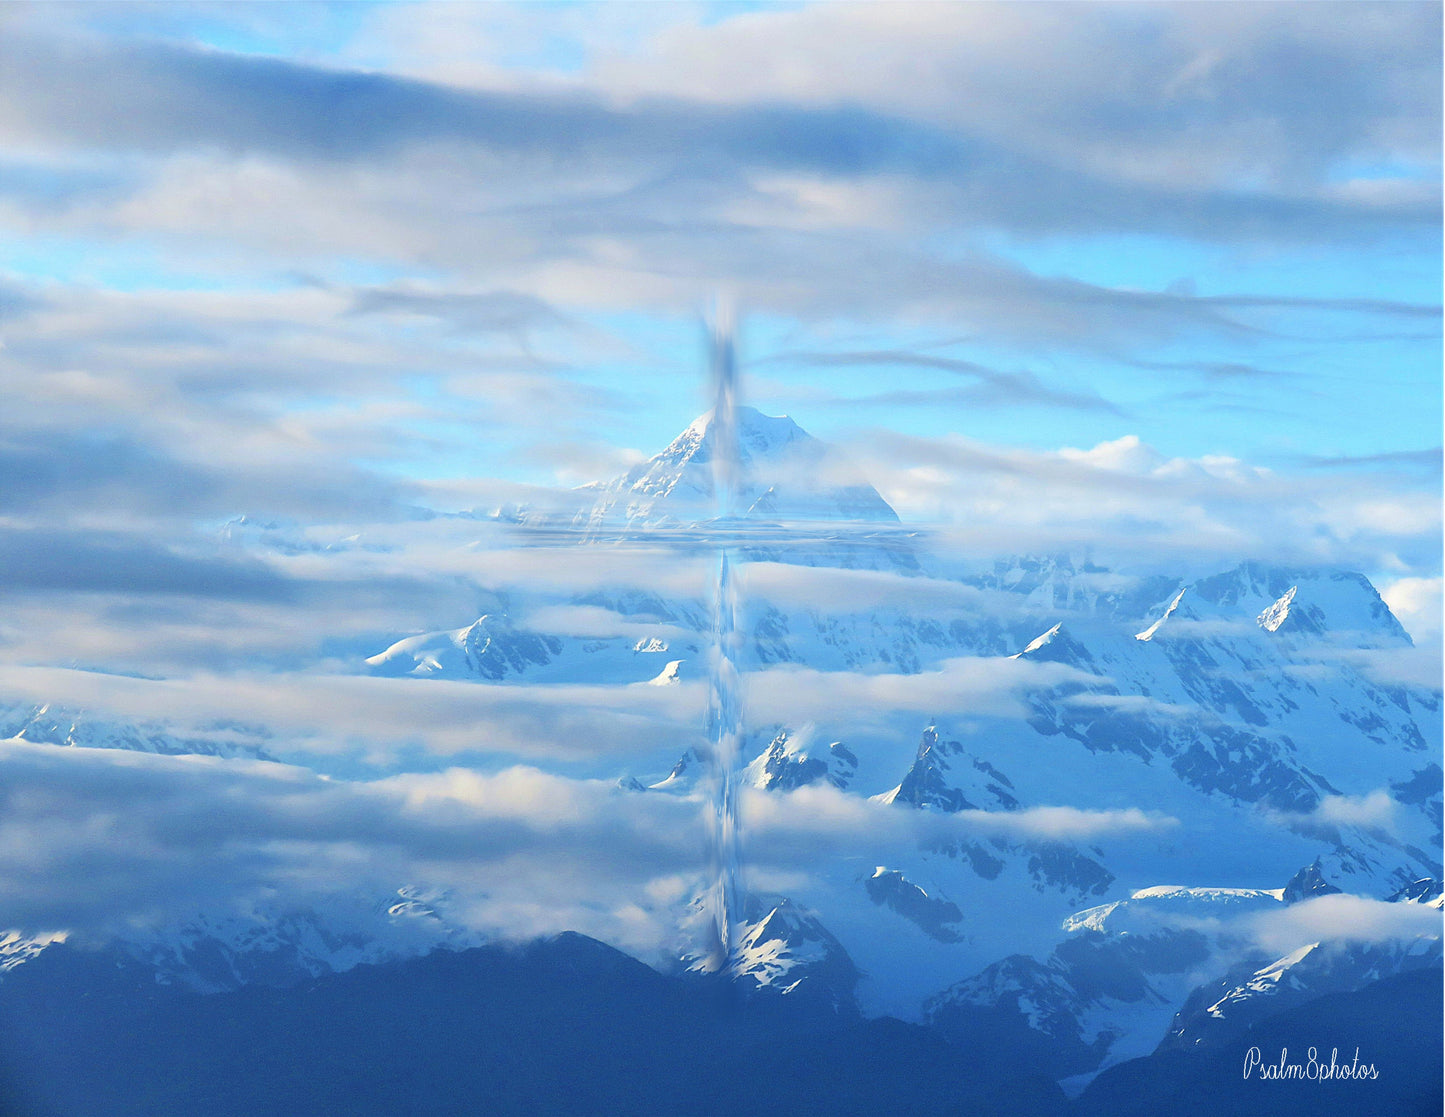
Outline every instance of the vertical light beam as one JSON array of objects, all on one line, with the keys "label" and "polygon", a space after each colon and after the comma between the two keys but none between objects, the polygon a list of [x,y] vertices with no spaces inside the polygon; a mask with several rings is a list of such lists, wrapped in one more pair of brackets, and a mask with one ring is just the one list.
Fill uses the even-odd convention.
[{"label": "vertical light beam", "polygon": [[740,682],[736,663],[738,648],[738,601],[727,537],[736,509],[740,462],[736,423],[737,379],[733,315],[731,307],[720,300],[710,330],[710,355],[715,401],[709,429],[717,528],[721,530],[714,601],[713,647],[711,651],[708,732],[711,748],[712,801],[710,815],[711,858],[714,877],[711,900],[711,932],[707,968],[718,973],[728,967],[734,946],[734,927],[740,916],[740,876],[737,775],[742,733]]}]

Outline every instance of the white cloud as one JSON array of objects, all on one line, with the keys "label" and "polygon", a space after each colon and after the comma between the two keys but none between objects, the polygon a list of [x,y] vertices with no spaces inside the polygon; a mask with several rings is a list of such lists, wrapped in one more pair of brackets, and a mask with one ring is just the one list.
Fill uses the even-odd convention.
[{"label": "white cloud", "polygon": [[567,606],[555,605],[541,607],[528,612],[521,622],[529,629],[550,634],[597,638],[621,637],[638,640],[657,638],[668,642],[697,641],[704,639],[699,633],[670,624],[632,618],[598,606]]},{"label": "white cloud", "polygon": [[1324,797],[1314,809],[1306,813],[1275,812],[1274,816],[1280,823],[1305,834],[1326,834],[1334,827],[1353,827],[1390,834],[1394,833],[1398,805],[1386,790],[1381,788],[1360,796],[1332,795]]},{"label": "white cloud", "polygon": [[1167,702],[1144,695],[1084,693],[1070,696],[1064,700],[1066,705],[1077,707],[1110,709],[1128,714],[1175,718],[1197,718],[1200,713],[1198,708]]},{"label": "white cloud", "polygon": [[1413,647],[1367,649],[1352,651],[1342,650],[1331,653],[1334,657],[1351,664],[1376,683],[1387,686],[1406,686],[1435,691],[1445,690],[1445,665],[1442,661],[1442,646],[1439,640],[1425,642]]},{"label": "white cloud", "polygon": [[1315,816],[1322,822],[1388,830],[1392,830],[1397,805],[1385,789],[1377,789],[1364,796],[1326,796],[1316,809]]},{"label": "white cloud", "polygon": [[97,934],[188,919],[203,911],[314,909],[369,896],[371,904],[418,880],[452,892],[448,915],[474,930],[521,937],[576,928],[654,957],[676,930],[671,907],[703,871],[697,803],[672,796],[621,793],[605,781],[567,779],[522,766],[489,773],[459,770],[362,782],[323,779],[308,770],[276,764],[49,746],[10,741],[0,747],[6,807],[0,828],[0,894],[13,926],[64,927]]},{"label": "white cloud", "polygon": [[899,710],[925,714],[938,709],[966,709],[976,716],[1024,716],[1025,710],[1020,695],[1028,689],[1049,687],[1072,681],[1099,684],[1101,678],[1065,665],[1006,658],[959,657],[942,661],[936,668],[914,674],[843,672],[827,672],[787,665],[752,673],[745,677],[745,699],[749,718],[759,723],[829,722],[843,709],[860,719],[881,718]]},{"label": "white cloud", "polygon": [[275,734],[273,751],[284,753],[362,754],[384,762],[417,747],[440,756],[462,753],[516,755],[524,758],[576,761],[650,757],[683,751],[700,731],[704,695],[697,683],[674,686],[494,685],[444,680],[331,675],[199,674],[182,678],[151,680],[64,669],[9,666],[0,668],[0,692],[25,700],[145,721],[159,720],[196,734],[223,718],[265,726]]},{"label": "white cloud", "polygon": [[1418,904],[1391,903],[1350,894],[1340,893],[1315,898],[1244,918],[1240,924],[1263,949],[1285,953],[1310,942],[1348,941],[1353,942],[1379,942],[1430,937],[1440,938],[1445,930],[1441,910]]},{"label": "white cloud", "polygon": [[[699,799],[619,790],[610,781],[570,778],[522,765],[489,772],[458,768],[360,781],[325,779],[306,769],[279,764],[48,746],[9,740],[0,749],[6,810],[0,821],[0,899],[17,927],[63,927],[102,935],[123,926],[158,926],[213,910],[313,908],[388,894],[400,885],[421,883],[448,894],[447,916],[483,933],[522,937],[571,929],[597,934],[645,956],[660,958],[677,943],[677,906],[695,893],[705,872]],[[828,787],[809,786],[784,794],[746,792],[741,805],[749,868],[772,885],[802,881],[822,856],[854,849],[869,862],[940,841],[993,835],[1020,842],[1085,840],[1147,834],[1178,825],[1173,818],[1134,810],[1091,811],[1052,806],[1009,813],[969,811],[951,815],[893,807]]]},{"label": "white cloud", "polygon": [[742,823],[747,859],[773,866],[805,865],[820,855],[877,858],[961,839],[997,837],[1019,842],[1084,841],[1154,834],[1179,826],[1177,818],[1138,809],[1088,810],[1067,806],[1038,806],[1015,811],[966,810],[948,813],[894,806],[815,783],[789,792],[746,791],[742,799]]},{"label": "white cloud", "polygon": [[[1228,181],[1251,172],[1275,184],[1295,181],[1343,146],[1406,141],[1422,154],[1433,149],[1404,91],[1415,87],[1425,97],[1432,70],[1426,54],[1409,46],[1414,33],[1430,37],[1439,24],[1417,12],[1421,27],[1382,26],[1367,6],[1341,6],[1327,21],[1308,9],[1272,11],[1209,5],[1165,8],[1114,7],[1086,12],[1062,7],[1020,9],[1007,4],[815,6],[745,13],[707,25],[683,15],[657,32],[645,49],[610,50],[595,64],[603,86],[633,93],[674,93],[729,102],[785,99],[814,104],[870,104],[947,127],[965,128],[1048,156],[1081,162],[1095,172],[1153,183]],[[1371,51],[1388,51],[1401,62],[1396,89],[1359,92]],[[1341,114],[1329,142],[1310,123],[1328,108]],[[1252,119],[1249,107],[1279,98],[1276,117]],[[1333,89],[1321,81],[1326,69],[1338,78]],[[1286,44],[1297,65],[1279,63]]]},{"label": "white cloud", "polygon": [[878,609],[899,608],[928,612],[988,609],[991,597],[982,590],[956,582],[923,576],[908,576],[890,572],[801,566],[770,562],[751,562],[739,567],[740,591],[746,601],[761,599],[784,609],[806,609],[830,614],[865,613]]},{"label": "white cloud", "polygon": [[1445,622],[1445,579],[1438,577],[1405,577],[1396,579],[1382,586],[1380,590],[1383,600],[1418,644],[1440,641]]},{"label": "white cloud", "polygon": [[[1344,565],[1376,571],[1410,563],[1427,570],[1438,565],[1441,513],[1437,494],[1420,492],[1412,482],[1377,476],[1287,475],[1235,460],[1169,458],[1132,435],[1082,450],[1067,447],[1056,451],[997,446],[956,435],[928,438],[870,430],[847,447],[876,487],[908,523],[935,524],[936,545],[983,555],[1071,547],[1094,547],[1100,563],[1130,567],[1140,553],[1179,569],[1271,555],[1274,561]],[[1377,514],[1384,505],[1410,512],[1397,517]]]}]

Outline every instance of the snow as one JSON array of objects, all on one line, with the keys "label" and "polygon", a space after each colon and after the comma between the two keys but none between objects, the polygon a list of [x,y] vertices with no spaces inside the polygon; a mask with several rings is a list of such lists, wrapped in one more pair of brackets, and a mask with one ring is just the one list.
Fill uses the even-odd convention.
[{"label": "snow", "polygon": [[1258,615],[1257,622],[1260,627],[1270,632],[1276,632],[1289,617],[1290,607],[1298,591],[1298,586],[1291,586],[1284,594]]},{"label": "snow", "polygon": [[657,686],[675,685],[680,682],[678,673],[683,661],[678,659],[668,662],[661,672],[648,681],[648,685]]},{"label": "snow", "polygon": [[[745,519],[784,521],[869,521],[897,524],[898,516],[873,488],[855,474],[837,451],[806,433],[788,416],[770,416],[742,405],[736,409],[739,470],[736,507],[749,509]],[[596,530],[611,524],[632,529],[688,523],[716,515],[713,484],[713,412],[700,415],[663,451],[617,478],[596,487],[597,498],[591,509],[578,515],[575,525]]]},{"label": "snow", "polygon": [[1059,633],[1062,626],[1061,622],[1056,624],[1031,641],[1022,652],[1009,658],[1017,659],[1024,655],[1040,650],[1050,644]]},{"label": "snow", "polygon": [[1147,642],[1151,640],[1161,627],[1177,609],[1188,588],[1179,590],[1170,602],[1163,615],[1143,631],[1136,634],[1135,639],[1139,641]]},{"label": "snow", "polygon": [[1127,899],[1093,907],[1070,915],[1061,924],[1066,932],[1090,931],[1109,934],[1150,931],[1183,918],[1201,919],[1247,911],[1269,910],[1283,905],[1283,889],[1274,890],[1224,887],[1192,887],[1173,885],[1155,885],[1132,891]]},{"label": "snow", "polygon": [[14,928],[0,933],[0,974],[29,961],[53,944],[66,942],[70,936],[65,930],[33,933],[26,933]]}]

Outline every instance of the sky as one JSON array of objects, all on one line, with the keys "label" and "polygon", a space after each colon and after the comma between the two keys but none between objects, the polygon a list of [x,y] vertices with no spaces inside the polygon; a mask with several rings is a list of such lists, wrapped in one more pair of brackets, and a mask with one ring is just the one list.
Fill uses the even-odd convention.
[{"label": "sky", "polygon": [[[701,321],[719,298],[738,305],[745,398],[843,447],[907,521],[967,524],[965,544],[982,551],[1126,543],[1147,523],[1151,548],[1226,558],[1261,550],[1364,569],[1401,602],[1438,597],[1441,412],[1440,13],[1435,5],[899,5],[249,4],[6,5],[0,74],[0,321],[7,550],[28,562],[59,547],[88,570],[97,550],[187,546],[194,533],[242,514],[334,523],[397,519],[410,508],[479,508],[612,476],[658,450],[706,406]],[[265,571],[217,573],[229,592]]]},{"label": "sky", "polygon": [[[501,594],[581,591],[596,574],[548,555],[469,550],[456,522],[420,516],[531,500],[619,473],[659,450],[707,406],[703,321],[720,298],[737,305],[744,397],[840,446],[902,516],[973,557],[1070,548],[1173,571],[1215,570],[1247,558],[1363,569],[1427,650],[1441,634],[1441,12],[1438,4],[73,4],[0,5],[0,691],[12,701],[99,703],[137,716],[155,702],[245,722],[248,709],[309,735],[317,708],[349,710],[348,730],[395,763],[411,696],[369,707],[323,670],[380,650],[400,635],[467,624]],[[705,567],[646,552],[607,557],[618,579],[702,594]],[[459,751],[477,710],[437,690],[430,778]],[[614,695],[561,694],[557,707],[603,714],[618,748],[628,741]],[[497,720],[500,740],[536,742],[536,710]],[[674,727],[696,719],[685,695],[658,716]],[[265,801],[294,791],[274,774],[253,776]],[[148,760],[130,774],[167,797]],[[250,547],[270,530],[288,547]],[[392,784],[359,795],[406,797]]]}]

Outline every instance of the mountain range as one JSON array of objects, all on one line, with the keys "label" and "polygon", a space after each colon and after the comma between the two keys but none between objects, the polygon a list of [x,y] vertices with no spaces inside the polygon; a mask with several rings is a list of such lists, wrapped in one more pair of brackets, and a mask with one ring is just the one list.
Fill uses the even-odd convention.
[{"label": "mountain range", "polygon": [[[720,519],[712,486],[712,416],[702,415],[662,452],[615,479],[576,490],[576,508],[559,514],[512,506],[477,518],[562,538],[579,551],[654,539],[690,553],[726,547],[745,560],[737,661],[749,683],[744,788],[772,813],[842,807],[918,835],[863,855],[858,834],[786,884],[751,888],[728,976],[760,1022],[749,1034],[760,1045],[785,1016],[799,1029],[788,1040],[825,1064],[858,1046],[905,1053],[898,1099],[938,1087],[920,1113],[979,1098],[941,1067],[958,1054],[1008,1072],[984,1076],[991,1091],[1017,1075],[1019,1112],[1109,1112],[1101,1097],[1163,1095],[1166,1064],[1184,1081],[1252,1036],[1295,1034],[1313,1011],[1385,1035],[1370,1006],[1435,1011],[1421,978],[1441,967],[1442,693],[1391,679],[1382,665],[1412,640],[1362,573],[1250,562],[1202,575],[1100,567],[1083,554],[1012,556],[981,565],[938,552],[835,452],[792,422],[744,408],[738,414],[742,474],[736,513]],[[50,928],[14,928],[1,949],[0,1003],[15,1010],[104,956],[139,987],[174,989],[179,1020],[214,1010],[245,1033],[247,1014],[301,1012],[298,989],[404,997],[425,966],[446,968],[494,947],[468,925],[461,899],[398,880],[398,893],[314,908],[214,914],[86,944]],[[707,678],[713,609],[705,598],[606,586],[539,602],[601,611],[623,623],[628,635],[578,635],[533,624],[534,601],[402,635],[352,665],[358,675],[428,678],[487,687],[681,685]],[[208,737],[14,702],[0,710],[0,732],[13,741],[264,759],[269,742],[222,724]],[[626,998],[687,977],[695,958],[682,948],[660,975],[578,939],[485,963],[587,971],[583,983],[625,971]],[[620,796],[698,798],[705,795],[706,747],[691,743],[651,771],[615,772]],[[767,827],[743,842],[748,870],[775,879]],[[139,994],[118,988],[89,1007],[133,1019]],[[696,889],[675,902],[679,929],[699,919]],[[793,1096],[775,1052],[756,1056]],[[651,1071],[608,1070],[635,1091]],[[612,988],[596,1011],[614,1013],[624,993]],[[145,1112],[183,1112],[175,1098]]]}]

